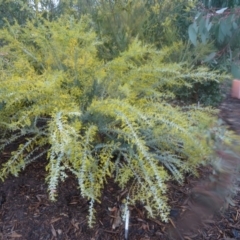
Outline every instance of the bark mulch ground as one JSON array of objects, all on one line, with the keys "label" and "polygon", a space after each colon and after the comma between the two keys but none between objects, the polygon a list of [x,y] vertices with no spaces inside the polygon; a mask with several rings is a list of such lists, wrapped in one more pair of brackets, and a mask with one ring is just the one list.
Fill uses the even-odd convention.
[{"label": "bark mulch ground", "polygon": [[[46,163],[44,159],[42,161],[31,164],[17,178],[10,177],[0,184],[0,239],[39,240],[109,240],[119,240],[124,239],[124,228],[123,224],[114,229],[112,227],[116,222],[118,210],[121,199],[125,197],[126,191],[119,189],[111,179],[104,190],[101,204],[96,204],[96,223],[91,230],[87,224],[87,216],[89,203],[79,195],[76,179],[70,174],[66,181],[59,184],[59,194],[56,202],[49,201],[45,181],[46,172],[44,167]],[[226,160],[223,164],[226,169],[232,169],[212,175],[213,169],[206,167],[199,169],[200,180],[190,175],[186,177],[185,183],[181,186],[173,182],[169,183],[169,191],[168,195],[171,207],[170,220],[167,224],[163,223],[158,219],[154,219],[147,217],[145,209],[141,205],[130,207],[130,221],[128,239],[138,240],[158,239],[195,240],[240,239],[240,195],[232,182],[237,180],[232,170],[238,168],[239,156],[229,155],[220,150],[219,155]],[[221,106],[220,116],[236,133],[240,134],[240,100],[234,99],[228,96]],[[6,150],[1,156],[0,163],[7,159],[10,154]],[[232,194],[236,189],[236,193],[233,199]]]}]

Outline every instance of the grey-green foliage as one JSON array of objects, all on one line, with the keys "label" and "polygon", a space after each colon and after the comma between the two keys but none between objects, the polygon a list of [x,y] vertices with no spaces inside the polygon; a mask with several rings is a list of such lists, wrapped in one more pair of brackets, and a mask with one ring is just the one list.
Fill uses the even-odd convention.
[{"label": "grey-green foliage", "polygon": [[210,8],[218,8],[229,7],[229,8],[231,7],[238,6],[240,5],[240,1],[238,0],[226,0],[228,1],[224,0],[202,0],[198,1],[203,3],[205,7]]},{"label": "grey-green foliage", "polygon": [[11,24],[13,24],[15,20],[16,21],[20,24],[24,24],[26,21],[27,19],[32,18],[34,13],[28,2],[29,1],[15,0],[0,0],[0,28],[1,28],[5,25],[6,21],[6,20]]},{"label": "grey-green foliage", "polygon": [[226,7],[215,11],[203,9],[196,16],[192,24],[188,27],[189,38],[191,42],[195,47],[200,44],[210,44],[208,43],[213,42],[215,46],[215,50],[210,53],[205,57],[204,62],[208,63],[213,67],[219,67],[226,71],[231,71],[232,75],[236,78],[240,78],[240,65],[239,67],[240,43],[239,39],[240,37],[240,16],[239,12],[240,8],[237,7],[230,9]]}]

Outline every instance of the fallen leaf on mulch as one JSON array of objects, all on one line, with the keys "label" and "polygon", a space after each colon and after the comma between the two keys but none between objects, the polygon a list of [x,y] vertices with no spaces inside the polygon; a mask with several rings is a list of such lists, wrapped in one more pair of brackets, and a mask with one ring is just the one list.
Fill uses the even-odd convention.
[{"label": "fallen leaf on mulch", "polygon": [[57,234],[55,228],[54,229],[53,225],[51,225],[51,231],[53,236],[56,237],[57,237]]},{"label": "fallen leaf on mulch", "polygon": [[113,213],[113,220],[112,229],[115,229],[121,225],[122,225],[122,220],[120,212],[120,209],[116,207],[110,208],[109,206],[108,210]]},{"label": "fallen leaf on mulch", "polygon": [[56,222],[62,219],[61,217],[57,218],[53,218],[50,222],[51,224]]},{"label": "fallen leaf on mulch", "polygon": [[14,232],[9,235],[8,236],[8,237],[13,238],[18,238],[22,237],[22,235],[15,232]]}]

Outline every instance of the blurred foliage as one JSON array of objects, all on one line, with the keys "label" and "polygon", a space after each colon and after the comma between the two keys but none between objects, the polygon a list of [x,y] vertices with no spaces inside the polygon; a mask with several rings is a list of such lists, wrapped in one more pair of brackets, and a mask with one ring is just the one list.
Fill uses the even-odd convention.
[{"label": "blurred foliage", "polygon": [[27,4],[25,3],[28,1],[16,0],[0,0],[0,28],[2,28],[5,24],[6,20],[11,24],[13,24],[16,20],[19,24],[23,24],[25,23],[27,19],[31,19],[35,13],[31,10],[34,10]]},{"label": "blurred foliage", "polygon": [[209,43],[213,43],[215,48],[212,52],[207,55],[205,61],[210,67],[215,68],[221,69],[223,71],[231,72],[234,78],[240,78],[240,40],[239,42],[240,34],[240,7],[229,8],[225,7],[220,9],[208,9],[200,6],[193,22],[188,28],[189,38],[192,44],[197,47],[200,43],[207,46]]},{"label": "blurred foliage", "polygon": [[225,96],[226,96],[224,92],[222,92],[221,85],[218,81],[212,81],[210,80],[203,83],[194,83],[192,80],[191,82],[193,86],[192,88],[182,87],[178,88],[175,93],[179,100],[183,101],[186,104],[190,104],[194,103],[205,106],[212,106],[217,107],[221,102]]},{"label": "blurred foliage", "polygon": [[[197,78],[188,78],[187,81],[189,85],[174,87],[172,90],[176,96],[178,100],[187,104],[199,104],[205,106],[218,106],[226,95],[221,86],[232,77],[228,74],[221,71],[221,77],[214,79],[206,78],[205,81],[198,81]],[[172,45],[171,48],[172,51],[169,51],[167,57],[166,55],[165,61],[169,63],[174,62],[180,62],[186,66],[190,71],[194,69],[198,69],[200,67],[209,67],[207,60],[207,58],[216,48],[212,42],[205,44],[200,43],[195,47],[189,42],[185,43],[183,42],[179,42]],[[210,66],[211,70],[217,69]]]},{"label": "blurred foliage", "polygon": [[203,3],[205,7],[210,8],[221,8],[226,7],[231,8],[237,6],[239,6],[240,4],[240,0],[201,0],[199,1]]},{"label": "blurred foliage", "polygon": [[136,1],[107,1],[101,0],[97,6],[96,13],[92,20],[96,23],[95,28],[104,43],[104,48],[101,49],[100,53],[101,57],[110,59],[118,55],[122,51],[126,49],[131,42],[136,37],[145,43],[152,44],[159,48],[164,46],[173,44],[176,41],[186,39],[187,35],[186,29],[191,20],[191,10],[194,6],[192,2],[185,0],[178,1],[176,0],[170,2],[165,0],[151,1],[142,0]]},{"label": "blurred foliage", "polygon": [[[189,39],[191,43],[191,49],[196,52],[200,45],[202,49],[206,48],[205,54],[199,59],[201,63],[208,65],[212,69],[218,69],[222,72],[232,73],[229,76],[228,81],[231,82],[232,78],[240,79],[240,40],[239,42],[240,34],[240,12],[239,1],[204,1],[204,5],[200,3],[196,5],[196,13],[192,23],[189,25],[188,30]],[[221,81],[219,84],[214,83],[201,86],[201,88],[204,92],[200,91],[200,99],[206,99],[206,103],[211,103],[211,105],[217,105],[224,96],[221,91],[222,87]]]}]

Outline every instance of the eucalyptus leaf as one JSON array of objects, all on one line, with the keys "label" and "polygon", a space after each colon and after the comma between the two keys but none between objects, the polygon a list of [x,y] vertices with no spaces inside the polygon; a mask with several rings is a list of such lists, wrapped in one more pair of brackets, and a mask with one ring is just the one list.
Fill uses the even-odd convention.
[{"label": "eucalyptus leaf", "polygon": [[190,40],[195,47],[197,44],[197,33],[195,29],[193,24],[191,24],[188,29],[188,32]]},{"label": "eucalyptus leaf", "polygon": [[211,31],[210,30],[213,25],[211,21],[207,26],[207,31]]},{"label": "eucalyptus leaf", "polygon": [[232,33],[230,29],[229,30],[227,33],[228,36],[231,37],[232,37]]},{"label": "eucalyptus leaf", "polygon": [[216,55],[216,52],[213,52],[209,54],[204,60],[204,62],[208,62],[212,60],[212,58],[213,60]]},{"label": "eucalyptus leaf", "polygon": [[201,12],[198,12],[196,16],[195,15],[195,20],[197,20],[201,14]]},{"label": "eucalyptus leaf", "polygon": [[205,25],[206,23],[205,27],[206,25],[206,29],[209,24],[210,20],[210,16],[208,14],[206,17]]},{"label": "eucalyptus leaf", "polygon": [[233,22],[232,25],[233,25],[233,29],[235,30],[239,27],[238,26],[236,22]]},{"label": "eucalyptus leaf", "polygon": [[225,38],[225,37],[221,30],[219,28],[217,39],[219,43],[223,43]]},{"label": "eucalyptus leaf", "polygon": [[235,64],[236,63],[232,63],[231,68],[231,72],[234,77],[234,78],[239,79],[240,79],[240,66]]},{"label": "eucalyptus leaf", "polygon": [[196,21],[194,21],[193,26],[193,27],[197,34],[198,30],[198,25]]},{"label": "eucalyptus leaf", "polygon": [[226,7],[224,8],[223,8],[219,10],[216,11],[217,14],[221,14],[224,13],[225,10],[229,8]]},{"label": "eucalyptus leaf", "polygon": [[207,33],[202,33],[201,36],[201,40],[203,44],[206,44],[207,38]]},{"label": "eucalyptus leaf", "polygon": [[220,30],[224,36],[231,36],[231,34],[230,25],[226,22],[228,21],[222,20],[220,24]]},{"label": "eucalyptus leaf", "polygon": [[206,23],[205,20],[205,18],[201,18],[200,22],[199,23],[199,32],[200,34],[204,31]]}]

